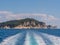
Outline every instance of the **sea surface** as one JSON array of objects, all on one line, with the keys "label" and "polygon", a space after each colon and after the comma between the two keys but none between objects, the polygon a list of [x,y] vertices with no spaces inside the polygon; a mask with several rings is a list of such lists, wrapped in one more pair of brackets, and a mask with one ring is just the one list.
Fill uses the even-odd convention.
[{"label": "sea surface", "polygon": [[60,45],[60,29],[0,29],[0,45]]}]

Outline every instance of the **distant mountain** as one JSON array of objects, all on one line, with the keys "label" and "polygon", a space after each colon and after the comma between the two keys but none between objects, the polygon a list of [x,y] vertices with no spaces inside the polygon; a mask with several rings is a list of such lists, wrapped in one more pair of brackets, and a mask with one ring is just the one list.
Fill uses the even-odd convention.
[{"label": "distant mountain", "polygon": [[[18,28],[16,29],[21,28],[47,28],[47,26],[45,22],[41,22],[36,20],[32,18],[27,18],[25,19],[15,20],[4,22],[0,23],[0,28]],[[50,25],[50,27],[51,27],[51,26]]]}]

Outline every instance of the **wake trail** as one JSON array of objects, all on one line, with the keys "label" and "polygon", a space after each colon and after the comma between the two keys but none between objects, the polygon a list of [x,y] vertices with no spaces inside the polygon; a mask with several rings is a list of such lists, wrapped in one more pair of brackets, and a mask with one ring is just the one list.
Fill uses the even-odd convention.
[{"label": "wake trail", "polygon": [[55,35],[50,35],[45,33],[37,32],[35,32],[36,34],[43,38],[43,39],[46,44],[47,45],[60,45],[60,37],[54,36]]},{"label": "wake trail", "polygon": [[16,45],[19,40],[20,39],[21,39],[20,42],[21,45],[21,41],[24,36],[23,33],[18,33],[18,34],[8,37],[1,42],[0,45]]},{"label": "wake trail", "polygon": [[27,33],[24,45],[38,45],[38,43],[36,41],[32,32],[27,32]]},{"label": "wake trail", "polygon": [[36,31],[25,31],[18,33],[12,36],[8,37],[1,42],[0,45],[60,45],[60,37],[59,37],[52,35],[40,32]]},{"label": "wake trail", "polygon": [[37,41],[38,45],[46,45],[46,44],[41,36],[40,36],[35,33],[34,34],[35,40]]},{"label": "wake trail", "polygon": [[48,39],[52,41],[53,45],[60,45],[60,37],[55,36],[43,33],[42,34],[43,36],[48,37]]}]

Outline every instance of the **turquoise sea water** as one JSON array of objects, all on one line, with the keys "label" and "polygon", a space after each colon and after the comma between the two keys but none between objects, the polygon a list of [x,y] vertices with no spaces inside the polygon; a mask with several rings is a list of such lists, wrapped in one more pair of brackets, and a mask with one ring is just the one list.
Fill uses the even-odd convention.
[{"label": "turquoise sea water", "polygon": [[[44,45],[44,44],[40,44],[42,42],[38,43],[38,40],[41,41],[40,39],[36,40],[37,38],[42,38],[43,41],[44,41],[43,43],[45,43],[46,45],[55,45],[53,42],[53,41],[50,40],[51,37],[50,38],[49,37],[46,37],[48,35],[49,36],[49,35],[52,35],[52,37],[55,36],[55,37],[59,37],[60,38],[60,29],[0,29],[0,45],[4,45],[4,44],[1,44],[1,43],[4,43],[4,40],[7,40],[7,41],[5,41],[6,43],[5,45]],[[26,44],[27,41],[29,44]],[[60,45],[60,44],[56,44],[56,45]],[[60,43],[59,41],[57,43]],[[46,33],[47,35],[45,35]],[[10,39],[10,37],[12,38]],[[14,43],[15,40],[15,43]],[[35,35],[35,34],[37,34]],[[36,35],[38,35],[36,36]],[[11,39],[13,39],[11,40]],[[8,43],[9,42],[9,44]],[[40,36],[40,37],[39,37]],[[10,39],[10,40],[9,39]],[[8,42],[7,41],[8,41]],[[10,41],[10,42],[9,41]],[[12,42],[12,43],[11,43]]]}]

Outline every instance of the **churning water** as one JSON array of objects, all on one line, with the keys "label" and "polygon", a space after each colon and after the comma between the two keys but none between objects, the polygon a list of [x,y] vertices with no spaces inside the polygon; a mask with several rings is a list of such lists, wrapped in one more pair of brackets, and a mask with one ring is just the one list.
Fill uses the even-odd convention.
[{"label": "churning water", "polygon": [[60,29],[0,29],[0,45],[60,45]]}]

